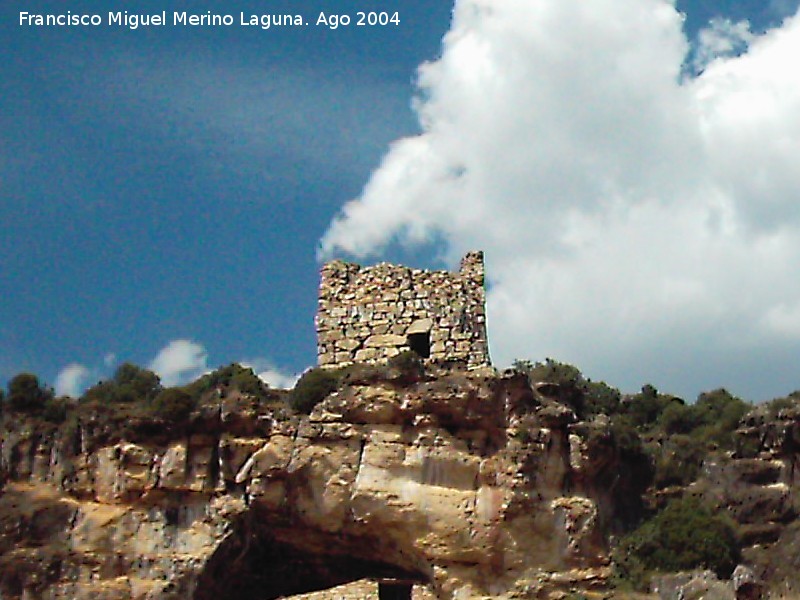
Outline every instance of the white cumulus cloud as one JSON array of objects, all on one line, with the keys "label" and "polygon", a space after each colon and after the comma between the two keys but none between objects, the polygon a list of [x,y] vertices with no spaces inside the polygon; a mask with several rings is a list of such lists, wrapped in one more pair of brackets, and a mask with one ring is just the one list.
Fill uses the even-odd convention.
[{"label": "white cumulus cloud", "polygon": [[720,18],[711,19],[709,27],[702,29],[698,35],[698,45],[694,61],[694,66],[698,71],[703,69],[714,60],[721,57],[729,57],[743,52],[755,38],[750,29],[750,21],[744,20],[735,23],[728,19]]},{"label": "white cumulus cloud", "polygon": [[65,367],[58,373],[55,383],[55,391],[57,395],[62,396],[79,397],[88,385],[86,385],[90,372],[88,368],[78,363],[71,363]]},{"label": "white cumulus cloud", "polygon": [[186,383],[198,377],[208,371],[208,357],[205,348],[200,344],[187,339],[177,339],[171,341],[157,353],[155,357],[147,367],[159,375],[164,386],[172,386]]},{"label": "white cumulus cloud", "polygon": [[470,248],[486,250],[490,339],[495,363],[508,364],[514,357],[539,359],[550,356],[575,363],[590,375],[631,390],[648,381],[686,395],[723,384],[755,400],[800,388],[793,360],[800,348],[796,306],[800,306],[800,280],[792,275],[800,258],[800,170],[796,166],[800,150],[800,20],[796,15],[761,36],[752,35],[746,23],[715,22],[700,38],[705,71],[692,79],[681,72],[689,47],[675,3],[667,0],[456,0],[451,28],[443,40],[442,58],[419,67],[417,106],[422,134],[394,142],[358,197],[345,205],[321,241],[320,255],[376,256],[393,240],[409,243],[445,240],[450,263]]},{"label": "white cumulus cloud", "polygon": [[241,362],[242,366],[252,368],[259,378],[272,388],[277,389],[292,389],[300,376],[296,374],[288,373],[277,367],[269,360],[262,358],[257,358],[252,360],[246,360]]}]

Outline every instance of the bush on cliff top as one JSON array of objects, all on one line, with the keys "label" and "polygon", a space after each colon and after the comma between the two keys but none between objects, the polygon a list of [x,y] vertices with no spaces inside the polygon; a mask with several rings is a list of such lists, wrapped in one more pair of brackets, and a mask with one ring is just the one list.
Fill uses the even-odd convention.
[{"label": "bush on cliff top", "polygon": [[560,399],[572,407],[579,418],[586,419],[599,414],[613,415],[619,411],[621,395],[619,391],[603,382],[596,382],[586,378],[577,367],[548,358],[543,362],[533,362],[526,360],[515,360],[512,366],[514,370],[525,374],[531,383],[542,382],[552,383],[558,385]]},{"label": "bush on cliff top", "polygon": [[771,418],[775,418],[783,411],[795,407],[798,403],[798,398],[800,398],[800,392],[796,391],[790,394],[789,396],[776,398],[766,403],[768,414]]},{"label": "bush on cliff top", "polygon": [[120,387],[129,390],[132,395],[139,399],[151,400],[155,398],[161,390],[161,384],[159,376],[152,371],[137,366],[129,362],[125,362],[116,369],[113,380]]},{"label": "bush on cliff top", "polygon": [[7,404],[13,410],[21,412],[32,412],[40,410],[45,407],[46,403],[54,398],[53,390],[45,388],[41,385],[37,376],[31,373],[24,372],[17,375],[10,380],[8,384],[8,393]]},{"label": "bush on cliff top", "polygon": [[680,404],[673,404],[667,407],[659,417],[658,424],[667,434],[690,434],[697,438],[727,449],[733,448],[733,439],[731,434],[736,428],[740,420],[751,408],[749,404],[731,394],[726,390],[721,388],[708,392],[701,393],[694,404],[690,405]]},{"label": "bush on cliff top", "polygon": [[317,367],[307,371],[302,375],[289,395],[289,404],[296,411],[308,415],[318,403],[338,388],[341,375],[337,372]]},{"label": "bush on cliff top", "polygon": [[652,384],[645,384],[637,394],[625,396],[619,409],[630,419],[632,424],[642,433],[648,433],[659,427],[660,420],[665,411],[674,406],[685,406],[684,400],[673,395],[660,393]]},{"label": "bush on cliff top", "polygon": [[127,362],[117,368],[112,379],[100,382],[86,391],[82,398],[82,402],[118,403],[151,402],[162,389],[159,376],[151,371]]},{"label": "bush on cliff top", "polygon": [[237,363],[233,363],[219,368],[212,372],[205,375],[185,387],[186,391],[195,398],[199,398],[209,390],[218,389],[223,394],[231,390],[237,390],[243,394],[252,396],[262,401],[270,400],[271,396],[269,386],[255,374],[252,368],[245,367]]},{"label": "bush on cliff top", "polygon": [[190,394],[180,388],[166,388],[159,393],[154,400],[152,407],[154,415],[167,421],[175,423],[185,421],[195,407],[195,401]]}]

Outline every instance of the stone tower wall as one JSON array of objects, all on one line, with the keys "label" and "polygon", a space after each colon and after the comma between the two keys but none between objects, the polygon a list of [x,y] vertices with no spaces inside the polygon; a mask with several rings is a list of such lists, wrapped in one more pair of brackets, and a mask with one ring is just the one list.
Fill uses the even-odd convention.
[{"label": "stone tower wall", "polygon": [[462,360],[471,367],[489,364],[486,328],[483,252],[470,252],[463,258],[459,272],[427,271],[383,263],[370,267],[339,261],[328,263],[322,269],[316,322],[318,346],[318,363],[322,366],[342,366],[355,362],[374,362],[389,358],[412,347],[411,339],[429,341],[429,358],[433,360]]}]

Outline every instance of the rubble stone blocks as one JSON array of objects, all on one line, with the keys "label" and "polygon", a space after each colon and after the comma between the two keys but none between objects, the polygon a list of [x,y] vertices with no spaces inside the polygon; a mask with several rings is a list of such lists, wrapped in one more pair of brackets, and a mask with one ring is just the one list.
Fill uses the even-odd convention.
[{"label": "rubble stone blocks", "polygon": [[458,272],[428,271],[384,263],[369,267],[337,260],[327,263],[322,267],[316,323],[319,366],[343,367],[354,362],[380,362],[406,350],[415,350],[424,357],[437,361],[447,360],[464,361],[469,368],[490,365],[486,329],[483,252],[474,251],[465,254]]}]

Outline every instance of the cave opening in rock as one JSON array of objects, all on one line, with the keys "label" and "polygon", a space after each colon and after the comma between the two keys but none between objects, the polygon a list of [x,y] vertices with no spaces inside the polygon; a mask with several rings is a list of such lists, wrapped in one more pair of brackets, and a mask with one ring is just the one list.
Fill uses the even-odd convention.
[{"label": "cave opening in rock", "polygon": [[410,349],[422,358],[429,358],[431,353],[431,349],[430,332],[423,332],[419,333],[412,333],[408,335],[408,342]]},{"label": "cave opening in rock", "polygon": [[194,600],[269,600],[329,589],[348,583],[366,579],[377,582],[380,600],[410,600],[413,583],[428,584],[431,578],[424,565],[411,555],[389,543],[379,535],[354,538],[321,531],[309,531],[299,532],[293,528],[274,527],[267,529],[266,524],[255,519],[246,523],[240,523],[235,532],[221,544],[207,562],[192,587],[193,591],[187,598]]},{"label": "cave opening in rock", "polygon": [[413,584],[405,581],[390,581],[384,580],[379,582],[379,600],[411,600]]}]

